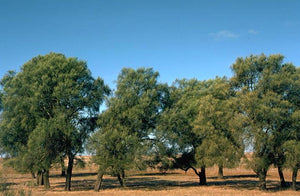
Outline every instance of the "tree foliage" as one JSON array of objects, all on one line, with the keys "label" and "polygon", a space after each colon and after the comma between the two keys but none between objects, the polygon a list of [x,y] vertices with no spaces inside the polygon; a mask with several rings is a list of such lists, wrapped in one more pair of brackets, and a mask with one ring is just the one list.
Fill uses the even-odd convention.
[{"label": "tree foliage", "polygon": [[232,66],[234,73],[232,79],[232,83],[238,92],[240,101],[240,107],[245,118],[244,129],[250,139],[251,139],[254,152],[254,156],[252,162],[252,167],[257,173],[260,179],[260,189],[266,189],[266,175],[269,167],[272,163],[277,166],[281,180],[282,187],[285,183],[282,172],[282,167],[286,159],[283,146],[286,141],[290,140],[292,133],[296,131],[293,121],[293,116],[298,113],[299,108],[297,105],[299,102],[299,86],[296,85],[298,78],[296,75],[296,69],[293,65],[288,63],[284,64],[282,55],[272,55],[268,56],[263,55],[257,56],[251,56],[244,58],[238,58]]},{"label": "tree foliage", "polygon": [[[144,169],[148,166],[155,167],[164,172],[171,168],[179,168],[186,171],[192,169],[199,178],[199,185],[206,185],[205,169],[214,165],[219,166],[219,176],[223,177],[223,168],[237,166],[246,149],[254,152],[249,164],[258,175],[260,188],[265,190],[267,171],[272,164],[277,167],[282,187],[286,186],[282,170],[286,168],[292,169],[292,187],[296,189],[297,172],[300,166],[299,142],[300,134],[300,69],[289,63],[283,63],[284,59],[283,55],[253,55],[243,58],[238,58],[232,66],[233,77],[229,79],[217,77],[206,81],[179,79],[170,86],[158,82],[159,73],[150,68],[122,69],[117,79],[117,88],[107,100],[106,110],[99,114],[99,107],[110,91],[101,78],[94,79],[85,62],[74,58],[67,58],[63,54],[51,53],[44,56],[36,56],[23,65],[20,72],[9,71],[1,80],[0,99],[0,152],[10,157],[9,164],[14,165],[19,171],[36,173],[38,181],[49,187],[49,171],[53,163],[60,162],[64,168],[64,157],[68,159],[65,189],[70,190],[73,165],[76,154],[84,152],[87,138],[90,138],[88,148],[94,155],[93,160],[99,167],[95,190],[101,189],[103,174],[109,173],[117,177],[122,187],[126,185],[126,171],[133,169]],[[92,134],[96,127],[98,132]]]},{"label": "tree foliage", "polygon": [[9,72],[2,80],[3,92],[3,114],[1,124],[1,143],[6,152],[13,157],[24,160],[22,163],[30,167],[29,169],[38,172],[42,170],[48,173],[52,162],[59,154],[64,153],[69,158],[68,170],[66,180],[66,190],[70,190],[73,160],[76,154],[83,151],[83,145],[90,132],[94,130],[95,119],[105,95],[110,91],[101,78],[94,79],[87,67],[86,62],[73,58],[67,58],[63,54],[51,53],[44,56],[38,56],[32,59],[23,65],[20,73]]},{"label": "tree foliage", "polygon": [[199,165],[196,160],[195,155],[196,148],[201,144],[202,138],[197,136],[193,130],[193,123],[196,118],[198,113],[198,106],[200,97],[206,92],[207,87],[207,83],[193,79],[191,80],[177,80],[170,88],[170,97],[168,106],[162,114],[158,128],[158,131],[163,133],[164,139],[170,150],[168,151],[169,156],[173,157],[175,161],[175,167],[180,168],[186,171],[189,169],[194,169],[195,174],[199,176],[199,184],[206,184],[205,167],[201,165],[201,172],[196,169]]},{"label": "tree foliage", "polygon": [[124,185],[125,171],[126,170],[133,166],[134,163],[139,163],[145,151],[151,142],[149,137],[152,131],[155,130],[160,111],[163,106],[163,101],[165,93],[165,86],[158,83],[157,80],[159,74],[151,69],[140,68],[136,70],[124,68],[118,76],[117,85],[117,89],[114,95],[108,101],[108,109],[102,114],[101,114],[98,122],[100,126],[99,132],[95,134],[92,139],[92,144],[96,150],[96,161],[100,166],[98,178],[95,189],[99,190],[101,186],[102,177],[106,169],[111,169],[117,176],[122,186]]},{"label": "tree foliage", "polygon": [[232,168],[236,166],[240,163],[240,160],[244,153],[244,147],[242,133],[236,125],[238,118],[236,103],[236,98],[234,97],[234,93],[230,88],[229,81],[225,78],[217,78],[210,81],[211,83],[206,92],[199,100],[199,104],[198,108],[199,112],[194,122],[193,121],[194,126],[193,130],[197,136],[202,138],[202,143],[196,148],[196,159],[199,164],[207,167],[215,165],[219,166],[219,177],[223,179],[223,168]]}]

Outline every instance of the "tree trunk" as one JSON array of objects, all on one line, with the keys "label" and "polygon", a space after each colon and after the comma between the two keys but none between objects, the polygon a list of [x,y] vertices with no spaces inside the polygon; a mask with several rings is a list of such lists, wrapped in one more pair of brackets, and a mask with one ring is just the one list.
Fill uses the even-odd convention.
[{"label": "tree trunk", "polygon": [[43,172],[42,171],[38,171],[37,174],[37,179],[36,177],[37,181],[37,185],[44,185],[44,181]]},{"label": "tree trunk", "polygon": [[260,190],[266,190],[266,177],[267,173],[266,169],[262,169],[258,172],[259,182],[259,186]]},{"label": "tree trunk", "polygon": [[99,169],[97,176],[97,177],[94,189],[95,191],[99,191],[100,190],[102,186],[102,182],[103,176],[105,172],[105,170],[103,169]]},{"label": "tree trunk", "polygon": [[206,178],[206,176],[205,167],[201,167],[201,171],[199,173],[199,181],[200,179],[199,184],[200,185],[207,185]]},{"label": "tree trunk", "polygon": [[294,168],[292,174],[292,189],[295,190],[296,190],[297,186],[296,188],[296,184],[297,176],[298,168]]},{"label": "tree trunk", "polygon": [[125,170],[124,169],[120,170],[122,171],[122,178],[125,179]]},{"label": "tree trunk", "polygon": [[123,180],[123,186],[126,187],[126,181],[125,174],[125,170],[124,169],[120,170],[122,171],[122,175],[121,176]]},{"label": "tree trunk", "polygon": [[50,188],[49,174],[49,170],[44,170],[43,178],[44,186],[46,189]]},{"label": "tree trunk", "polygon": [[121,187],[124,187],[124,183],[122,178],[120,174],[121,173],[117,173],[117,177],[120,183]]},{"label": "tree trunk", "polygon": [[71,182],[72,172],[74,161],[74,155],[68,155],[68,163],[67,172],[65,186],[65,191],[70,191],[71,189]]},{"label": "tree trunk", "polygon": [[219,166],[218,169],[218,179],[224,179],[223,170],[223,166]]},{"label": "tree trunk", "polygon": [[201,171],[198,172],[196,168],[192,167],[191,168],[199,178],[199,185],[207,185],[206,180],[205,167],[201,167]]},{"label": "tree trunk", "polygon": [[60,158],[61,170],[61,176],[64,177],[66,176],[66,169],[64,161],[64,157],[63,156]]},{"label": "tree trunk", "polygon": [[285,181],[283,173],[282,168],[281,166],[278,166],[278,172],[280,179],[280,187],[282,188],[286,188],[287,186],[286,182]]}]

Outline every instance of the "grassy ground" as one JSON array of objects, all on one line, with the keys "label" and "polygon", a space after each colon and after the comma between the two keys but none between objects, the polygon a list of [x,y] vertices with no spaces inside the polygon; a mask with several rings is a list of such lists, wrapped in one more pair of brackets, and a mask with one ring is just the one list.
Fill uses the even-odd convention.
[{"label": "grassy ground", "polygon": [[[208,186],[198,186],[198,177],[191,171],[186,172],[179,170],[169,171],[167,174],[163,175],[154,170],[150,170],[142,172],[131,172],[128,176],[126,181],[127,187],[121,189],[116,178],[108,175],[104,176],[103,189],[99,192],[94,192],[93,189],[96,177],[96,168],[90,164],[85,169],[75,168],[72,180],[72,192],[67,192],[63,191],[65,178],[61,177],[58,169],[52,169],[50,176],[51,189],[47,190],[40,186],[36,186],[35,181],[29,174],[19,174],[9,168],[1,168],[1,183],[6,185],[7,192],[13,192],[17,195],[72,195],[76,196],[91,195],[147,195],[164,195],[162,196],[175,195],[188,196],[192,195],[215,196],[243,195],[247,196],[254,195],[291,196],[300,195],[300,191],[282,190],[279,189],[279,180],[277,170],[273,168],[270,169],[267,179],[267,185],[268,191],[259,191],[257,184],[258,180],[253,172],[242,167],[234,169],[224,169],[225,179],[220,180],[216,178],[217,172],[217,168],[207,168],[207,178]],[[284,171],[286,181],[290,182],[291,178],[291,171]],[[299,174],[297,180],[300,181]],[[300,188],[298,183],[298,189]]]}]

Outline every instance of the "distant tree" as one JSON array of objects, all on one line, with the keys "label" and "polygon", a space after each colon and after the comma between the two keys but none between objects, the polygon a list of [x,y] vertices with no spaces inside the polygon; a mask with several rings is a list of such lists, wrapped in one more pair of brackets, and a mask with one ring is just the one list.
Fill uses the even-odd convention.
[{"label": "distant tree", "polygon": [[283,64],[283,55],[271,55],[268,57],[263,54],[259,56],[251,56],[244,58],[238,58],[232,66],[234,73],[232,79],[232,83],[235,87],[238,93],[240,101],[240,108],[245,120],[243,124],[245,132],[252,142],[252,146],[254,151],[252,162],[252,167],[258,174],[261,189],[266,189],[266,175],[269,167],[272,163],[277,166],[282,188],[286,185],[282,171],[282,167],[285,161],[283,144],[290,139],[290,133],[296,128],[291,126],[293,114],[298,110],[293,103],[293,99],[299,100],[299,95],[295,97],[295,90],[293,87],[296,80],[292,76],[296,69],[292,64]]},{"label": "distant tree", "polygon": [[51,165],[56,158],[63,153],[68,157],[68,165],[66,179],[65,189],[70,191],[72,171],[74,160],[76,154],[83,151],[83,144],[90,133],[94,130],[99,109],[104,97],[110,91],[101,78],[94,79],[87,67],[86,62],[77,60],[76,58],[67,58],[63,54],[51,53],[44,56],[38,56],[25,63],[18,74],[10,72],[3,78],[1,84],[3,87],[3,113],[0,128],[0,133],[1,143],[5,151],[11,156],[25,161],[19,163],[28,165],[30,170],[35,170],[39,173],[45,174],[45,186],[49,187],[49,170]]},{"label": "distant tree", "polygon": [[118,77],[117,84],[117,89],[114,95],[108,101],[107,109],[104,113],[100,115],[99,122],[100,129],[91,139],[92,147],[95,151],[95,162],[100,166],[99,169],[97,181],[95,186],[95,190],[101,189],[102,177],[108,168],[117,176],[120,182],[121,186],[125,186],[124,179],[126,170],[133,167],[133,164],[138,162],[146,152],[151,140],[150,135],[153,130],[155,130],[159,114],[163,104],[163,97],[165,93],[165,86],[158,83],[157,79],[159,75],[158,72],[154,72],[152,68],[140,68],[136,70],[125,68],[124,67]]}]

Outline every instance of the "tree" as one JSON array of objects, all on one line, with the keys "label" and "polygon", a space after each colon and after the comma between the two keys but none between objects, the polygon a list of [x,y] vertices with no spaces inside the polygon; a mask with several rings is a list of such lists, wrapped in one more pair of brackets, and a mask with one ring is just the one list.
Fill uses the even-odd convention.
[{"label": "tree", "polygon": [[219,166],[218,177],[223,179],[223,168],[227,167],[232,168],[239,164],[244,154],[244,146],[242,136],[242,132],[235,126],[237,122],[236,105],[236,99],[233,97],[234,93],[230,88],[229,81],[225,78],[218,78],[211,81],[211,84],[207,90],[207,95],[202,96],[199,101],[199,112],[194,121],[194,126],[193,131],[195,132],[196,136],[202,138],[202,142],[196,149],[196,158],[197,162],[206,167],[215,165]]},{"label": "tree", "polygon": [[1,91],[0,92],[0,111],[1,111],[3,107],[2,103],[2,99],[3,95]]},{"label": "tree", "polygon": [[287,78],[294,81],[290,86],[290,91],[293,92],[289,94],[289,99],[295,108],[295,112],[292,114],[290,127],[292,127],[292,131],[290,133],[289,138],[283,145],[283,150],[286,160],[285,158],[284,166],[292,170],[292,187],[295,191],[296,189],[296,183],[298,170],[300,169],[300,112],[299,108],[300,104],[300,68],[298,67],[296,71],[291,75]]},{"label": "tree", "polygon": [[[193,79],[191,80],[178,80],[171,86],[169,90],[170,94],[168,103],[161,116],[159,124],[157,130],[164,139],[165,142],[169,148],[170,155],[169,156],[175,160],[175,167],[182,169],[186,171],[192,169],[199,178],[199,185],[205,185],[206,183],[205,166],[197,163],[195,156],[197,147],[201,144],[202,138],[197,136],[193,130],[193,123],[199,112],[198,109],[198,101],[203,94],[205,94],[207,89],[208,83]],[[201,168],[199,172],[197,169],[198,165]]]},{"label": "tree", "polygon": [[233,73],[232,82],[238,93],[240,100],[240,110],[245,120],[243,124],[244,129],[252,143],[251,144],[254,150],[252,162],[252,166],[259,176],[260,189],[266,189],[266,176],[269,166],[272,164],[277,165],[282,187],[286,185],[282,171],[282,167],[285,161],[284,150],[283,146],[284,142],[289,140],[290,134],[295,127],[290,126],[293,115],[297,110],[293,103],[292,99],[299,99],[295,94],[296,91],[292,88],[296,78],[290,77],[296,70],[292,64],[283,64],[283,55],[271,55],[268,57],[263,54],[259,56],[251,56],[244,58],[238,58],[232,66]]},{"label": "tree", "polygon": [[[44,56],[38,56],[25,63],[18,74],[10,72],[2,79],[3,92],[3,119],[0,126],[1,132],[1,142],[8,154],[13,157],[26,158],[23,160],[33,160],[27,164],[38,172],[42,170],[48,179],[49,169],[55,158],[63,153],[68,157],[68,164],[65,189],[70,191],[73,164],[75,155],[83,150],[83,144],[90,133],[94,130],[98,112],[105,95],[110,91],[101,78],[94,79],[87,67],[86,62],[78,60],[77,58],[67,58],[63,54],[51,53]],[[43,145],[43,149],[38,147]]]},{"label": "tree", "polygon": [[[3,107],[2,101],[3,97],[3,93],[1,88],[0,91],[0,123],[1,121],[1,115]],[[0,155],[2,155],[3,151],[1,143],[1,140],[0,142]],[[0,84],[1,86],[1,82]]]},{"label": "tree", "polygon": [[296,140],[290,140],[286,142],[285,142],[284,146],[285,150],[285,154],[286,158],[285,166],[291,169],[292,171],[292,189],[296,190],[296,183],[298,170],[300,169],[300,142]]},{"label": "tree", "polygon": [[95,155],[93,158],[94,162],[99,165],[97,180],[95,187],[96,192],[101,188],[102,184],[102,178],[105,173],[109,169],[111,174],[118,177],[121,186],[125,186],[124,177],[125,179],[125,170],[129,169],[130,167],[134,167],[136,151],[134,150],[139,146],[137,137],[129,132],[128,128],[120,126],[116,120],[115,116],[119,114],[114,112],[111,105],[108,110],[101,114],[99,120],[99,124],[101,127],[92,137],[90,143],[90,148],[92,152],[93,150]]},{"label": "tree", "polygon": [[150,135],[153,130],[155,130],[159,114],[163,104],[163,97],[165,93],[165,86],[158,83],[157,79],[159,75],[158,72],[154,72],[151,68],[140,68],[136,70],[125,68],[124,67],[118,77],[117,84],[117,89],[113,97],[108,100],[107,109],[104,113],[100,115],[98,123],[100,127],[99,131],[92,137],[92,145],[96,153],[95,161],[99,166],[98,178],[95,186],[95,190],[101,189],[102,177],[108,168],[117,176],[120,182],[121,186],[125,186],[124,180],[125,176],[125,171],[133,166],[133,163],[140,162],[151,140]]},{"label": "tree", "polygon": [[[16,72],[10,71],[1,79],[1,86],[3,87],[2,102],[3,108],[1,124],[0,126],[1,130],[1,145],[5,153],[10,156],[15,157],[18,155],[18,152],[21,152],[26,145],[28,138],[29,133],[33,130],[33,124],[35,124],[35,120],[34,116],[30,111],[30,104],[29,100],[26,105],[23,100],[29,97],[26,95],[25,85],[21,86],[21,85],[17,86],[17,83],[21,84],[20,77],[16,78]],[[25,123],[23,119],[27,119]],[[28,92],[30,89],[28,87]]]},{"label": "tree", "polygon": [[46,188],[50,188],[49,174],[49,170],[51,167],[51,165],[57,156],[57,152],[63,151],[62,145],[58,142],[63,135],[60,131],[57,131],[57,127],[55,122],[51,119],[47,120],[43,119],[39,123],[29,136],[26,150],[21,158],[22,158],[21,163],[26,166],[33,171],[37,171],[38,175],[37,176],[37,180],[38,184],[44,185]]}]

